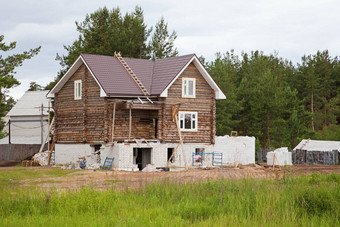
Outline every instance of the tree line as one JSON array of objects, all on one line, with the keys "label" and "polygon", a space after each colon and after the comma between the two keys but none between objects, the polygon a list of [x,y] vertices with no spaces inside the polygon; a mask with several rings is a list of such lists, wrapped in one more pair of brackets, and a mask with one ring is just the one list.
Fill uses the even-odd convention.
[{"label": "tree line", "polygon": [[304,138],[336,140],[340,140],[340,128],[339,124],[340,116],[340,66],[338,57],[331,57],[327,50],[311,55],[303,56],[300,64],[294,65],[291,61],[279,57],[275,54],[266,55],[259,51],[253,51],[249,53],[244,53],[239,57],[232,50],[222,54],[217,52],[215,61],[204,63],[209,72],[226,95],[226,100],[217,100],[217,126],[217,135],[229,134],[231,130],[236,130],[241,135],[255,136],[258,142],[257,146],[266,149],[286,146],[293,148]]},{"label": "tree line", "polygon": [[[291,61],[278,57],[276,53],[266,55],[260,51],[254,51],[238,55],[232,50],[222,54],[218,52],[214,61],[206,62],[202,55],[200,59],[221,89],[226,95],[227,99],[217,101],[216,105],[217,113],[217,121],[216,125],[217,135],[225,135],[233,131],[238,131],[240,135],[256,136],[257,148],[274,148],[284,146],[292,148],[303,138],[340,140],[339,114],[340,98],[339,91],[340,69],[338,57],[331,57],[327,51],[318,52],[313,55],[303,56],[300,64],[294,65]],[[57,54],[56,59],[60,64],[61,68],[54,80],[44,87],[32,81],[29,90],[52,89],[81,53],[109,55],[113,56],[115,51],[119,51],[126,57],[149,59],[156,59],[177,56],[178,52],[174,44],[177,37],[176,31],[169,32],[167,23],[163,17],[153,27],[149,27],[145,24],[143,10],[137,6],[134,11],[123,15],[118,7],[110,10],[105,7],[85,16],[83,21],[75,22],[79,37],[70,45],[65,45],[66,55]],[[0,66],[0,72],[1,92],[5,88],[9,88],[20,83],[14,78],[14,68],[21,65],[24,59],[28,59],[39,53],[40,47],[17,56],[17,63],[13,65],[12,71],[5,71],[1,65],[12,59],[1,59]],[[0,117],[3,117],[13,104],[13,100],[0,92]],[[0,36],[0,50],[4,51],[15,48],[15,44],[5,45],[3,41],[3,36]],[[0,132],[4,127],[3,122],[0,126]]]}]

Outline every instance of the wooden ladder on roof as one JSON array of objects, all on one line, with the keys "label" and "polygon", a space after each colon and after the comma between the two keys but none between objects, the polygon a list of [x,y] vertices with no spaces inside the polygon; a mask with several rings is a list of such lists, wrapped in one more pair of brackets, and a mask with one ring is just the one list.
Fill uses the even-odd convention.
[{"label": "wooden ladder on roof", "polygon": [[121,56],[120,52],[116,53],[116,51],[114,54],[115,56],[120,62],[138,86],[144,95],[144,96],[148,96],[150,95],[149,93],[142,83],[138,78],[131,68],[129,66],[122,56]]}]

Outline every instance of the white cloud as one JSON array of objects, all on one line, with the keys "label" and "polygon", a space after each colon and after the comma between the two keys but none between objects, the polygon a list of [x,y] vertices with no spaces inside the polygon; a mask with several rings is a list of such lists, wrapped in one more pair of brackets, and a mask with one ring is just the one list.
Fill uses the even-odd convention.
[{"label": "white cloud", "polygon": [[52,24],[36,23],[18,23],[13,29],[9,30],[6,34],[6,40],[15,40],[19,42],[27,42],[53,44],[58,44],[70,41],[70,37],[75,37],[76,35],[75,27],[74,23],[70,23],[69,21],[62,21],[59,23]]}]

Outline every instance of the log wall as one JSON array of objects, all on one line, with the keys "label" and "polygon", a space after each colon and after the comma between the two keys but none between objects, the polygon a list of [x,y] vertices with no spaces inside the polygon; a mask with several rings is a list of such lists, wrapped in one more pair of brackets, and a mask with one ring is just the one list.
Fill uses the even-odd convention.
[{"label": "log wall", "polygon": [[[179,111],[189,111],[198,113],[197,127],[198,131],[192,132],[188,132],[182,131],[182,136],[184,136],[184,142],[214,143],[215,133],[215,123],[216,121],[215,116],[216,112],[215,101],[215,95],[214,91],[200,73],[193,63],[191,63],[176,80],[168,90],[168,96],[165,101],[159,121],[161,130],[161,137],[164,142],[177,142],[179,139],[176,123],[172,121],[172,104],[180,103]],[[182,98],[182,77],[192,78],[196,78],[196,98]]]},{"label": "log wall", "polygon": [[[116,103],[115,126],[113,141],[120,141],[128,139],[129,135],[129,109],[126,108],[126,100],[120,100],[100,97],[100,88],[86,67],[83,64],[66,83],[63,87],[55,96],[55,136],[56,142],[86,142],[101,141],[110,142],[112,135],[112,129],[113,107],[115,101]],[[182,132],[185,142],[214,143],[215,133],[215,117],[216,111],[214,90],[208,84],[193,64],[190,64],[168,90],[168,98],[160,98],[157,100],[163,102],[161,110],[132,109],[132,118],[131,139],[153,139],[157,138],[164,142],[178,142],[179,140],[176,123],[172,121],[172,104],[176,103],[180,103],[179,111],[189,111],[198,113],[198,118],[197,125],[198,131],[192,132]],[[196,98],[182,98],[182,77],[196,78]],[[82,99],[78,100],[74,100],[74,80],[82,80]]]},{"label": "log wall", "polygon": [[[118,100],[114,99],[100,97],[100,88],[86,67],[83,64],[66,83],[63,87],[55,96],[55,138],[57,142],[87,142],[100,141],[111,142],[112,126],[113,103]],[[139,139],[143,138],[148,139],[155,139],[156,131],[156,127],[158,115],[158,110],[138,110],[132,109],[132,116],[131,139]],[[119,141],[128,139],[129,133],[129,109],[126,109],[125,100],[121,100],[117,104],[116,108],[115,125],[114,141]],[[74,80],[82,80],[82,99],[78,100],[74,100]]]},{"label": "log wall", "polygon": [[[93,77],[83,64],[66,83],[63,87],[55,96],[55,138],[57,142],[82,142],[103,141],[104,137],[104,98],[100,97],[100,89]],[[74,100],[74,80],[82,80],[82,98],[79,100]]]},{"label": "log wall", "polygon": [[[155,139],[156,131],[156,120],[154,120],[158,118],[158,110],[150,110],[132,109],[131,112],[132,120],[131,135],[131,139],[139,139],[143,138],[148,139]],[[124,103],[121,102],[116,104],[115,122],[114,133],[114,141],[118,141],[127,140],[129,135],[129,121],[130,117],[129,109],[126,109]],[[108,99],[107,107],[107,112],[105,121],[107,122],[106,130],[106,141],[111,141],[112,135],[112,130],[113,108],[113,100]]]}]

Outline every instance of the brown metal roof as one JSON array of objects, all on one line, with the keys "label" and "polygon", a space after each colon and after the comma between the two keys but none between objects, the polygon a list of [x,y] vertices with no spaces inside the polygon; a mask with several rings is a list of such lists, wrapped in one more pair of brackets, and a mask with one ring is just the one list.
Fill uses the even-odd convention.
[{"label": "brown metal roof", "polygon": [[153,72],[153,77],[151,89],[151,94],[159,95],[170,83],[176,76],[185,66],[188,62],[195,55],[193,54],[189,54],[191,55],[187,55],[176,57],[161,59],[155,61],[155,66]]},{"label": "brown metal roof", "polygon": [[[106,93],[110,96],[143,96],[143,94],[137,85],[124,68],[116,57],[99,55],[83,54],[81,56]],[[194,54],[157,60],[134,59],[130,58],[124,58],[130,67],[152,96],[160,95],[161,93],[170,83],[183,68],[194,55]]]}]

